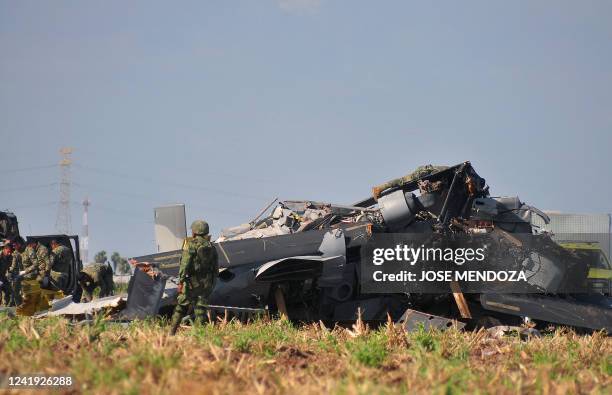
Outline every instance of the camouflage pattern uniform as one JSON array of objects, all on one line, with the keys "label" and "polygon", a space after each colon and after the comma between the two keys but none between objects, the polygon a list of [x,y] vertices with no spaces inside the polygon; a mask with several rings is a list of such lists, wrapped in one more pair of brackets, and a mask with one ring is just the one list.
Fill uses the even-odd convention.
[{"label": "camouflage pattern uniform", "polygon": [[185,240],[179,271],[179,283],[182,290],[177,297],[177,304],[172,319],[171,335],[175,333],[182,319],[188,312],[190,305],[194,310],[196,323],[200,324],[204,321],[208,297],[213,290],[218,273],[218,256],[215,248],[206,236],[209,231],[207,222],[197,220],[191,226],[193,237]]},{"label": "camouflage pattern uniform", "polygon": [[7,306],[11,305],[12,297],[12,292],[11,285],[9,281],[9,269],[11,264],[12,258],[12,251],[3,249],[0,253],[0,304]]},{"label": "camouflage pattern uniform", "polygon": [[68,285],[73,261],[73,256],[71,250],[66,246],[59,244],[52,250],[51,259],[51,277],[55,286],[64,291]]},{"label": "camouflage pattern uniform", "polygon": [[404,185],[427,175],[444,170],[448,168],[448,166],[436,166],[429,164],[427,165],[419,166],[412,172],[405,176],[392,180],[380,185],[373,187],[372,191],[373,193],[373,197],[377,200],[382,192],[388,189],[397,187],[401,187]]},{"label": "camouflage pattern uniform", "polygon": [[23,281],[22,283],[23,297],[22,303],[17,307],[16,312],[19,315],[32,315],[36,312],[50,308],[49,299],[52,295],[47,295],[42,288],[47,287],[49,272],[50,274],[50,260],[48,248],[42,244],[38,243],[34,246],[28,245],[22,255],[22,263],[24,268]]},{"label": "camouflage pattern uniform", "polygon": [[22,264],[26,273],[24,274],[23,279],[26,280],[35,280],[42,281],[44,277],[49,275],[51,267],[49,252],[47,247],[42,244],[38,243],[35,247],[27,246],[22,255]]},{"label": "camouflage pattern uniform", "polygon": [[11,265],[9,269],[9,275],[11,278],[12,293],[13,299],[12,305],[17,306],[22,303],[21,292],[21,279],[19,276],[19,272],[23,270],[22,259],[22,253],[18,249],[14,249],[12,256]]},{"label": "camouflage pattern uniform", "polygon": [[27,245],[22,254],[21,255],[22,259],[22,263],[24,274],[21,276],[24,281],[37,279],[38,271],[38,267],[35,250],[31,245]]},{"label": "camouflage pattern uniform", "polygon": [[81,272],[79,278],[79,283],[83,291],[83,300],[88,301],[93,301],[93,292],[98,287],[100,288],[99,297],[105,297],[113,294],[114,288],[113,271],[107,264],[99,263],[91,263],[93,264],[86,265]]}]

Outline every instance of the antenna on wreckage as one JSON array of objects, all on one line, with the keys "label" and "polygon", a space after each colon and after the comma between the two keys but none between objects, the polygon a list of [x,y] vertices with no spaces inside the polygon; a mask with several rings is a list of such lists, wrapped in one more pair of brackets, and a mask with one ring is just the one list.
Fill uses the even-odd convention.
[{"label": "antenna on wreckage", "polygon": [[252,227],[258,219],[274,204],[278,201],[278,197],[276,197],[262,210],[259,213],[255,218],[248,222],[250,223]]}]

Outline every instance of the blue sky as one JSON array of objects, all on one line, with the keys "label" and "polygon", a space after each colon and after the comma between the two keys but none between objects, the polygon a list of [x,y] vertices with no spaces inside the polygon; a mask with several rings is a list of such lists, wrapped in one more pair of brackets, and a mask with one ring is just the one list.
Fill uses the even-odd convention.
[{"label": "blue sky", "polygon": [[0,1],[0,131],[2,139],[0,205],[17,213],[24,235],[54,232],[60,169],[13,170],[58,164],[60,146],[74,146],[72,229],[80,232],[80,200],[90,196],[90,250],[116,250],[129,257],[154,251],[152,208],[167,203],[186,202],[189,221],[200,216],[210,221],[213,231],[247,221],[273,198],[324,200],[347,204],[368,196],[371,186],[406,173],[422,163],[453,164],[469,159],[489,184],[494,195],[516,195],[536,207],[573,212],[611,212],[612,192],[609,154],[612,147],[612,3],[607,1],[478,1],[448,2],[293,0],[157,2],[151,1]]}]

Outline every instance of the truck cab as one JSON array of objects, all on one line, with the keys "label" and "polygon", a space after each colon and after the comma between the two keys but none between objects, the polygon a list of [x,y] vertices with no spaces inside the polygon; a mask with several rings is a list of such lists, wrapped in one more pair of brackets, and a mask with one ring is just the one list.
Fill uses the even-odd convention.
[{"label": "truck cab", "polygon": [[68,236],[70,235],[46,235],[42,236],[27,236],[27,242],[34,240],[46,246],[51,253],[50,243],[53,239],[67,247],[71,250],[73,258],[68,275],[69,279],[67,286],[62,290],[65,295],[73,295],[80,294],[80,289],[78,285],[78,275],[82,268],[83,267],[80,255],[79,242],[79,237],[76,235]]},{"label": "truck cab", "polygon": [[574,241],[576,242],[559,242],[561,246],[577,254],[584,262],[588,262],[589,269],[587,281],[591,292],[600,293],[607,296],[612,296],[612,266],[608,258],[605,253],[601,248],[598,242]]}]

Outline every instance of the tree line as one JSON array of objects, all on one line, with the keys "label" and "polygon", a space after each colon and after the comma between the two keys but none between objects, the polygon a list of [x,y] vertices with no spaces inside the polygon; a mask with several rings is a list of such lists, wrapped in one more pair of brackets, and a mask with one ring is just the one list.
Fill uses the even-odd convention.
[{"label": "tree line", "polygon": [[[110,260],[116,274],[129,274],[131,271],[130,265],[127,259],[123,257],[117,252],[113,252],[111,255]],[[109,260],[107,256],[107,251],[103,250],[95,254],[94,259],[95,263],[107,263]]]}]

